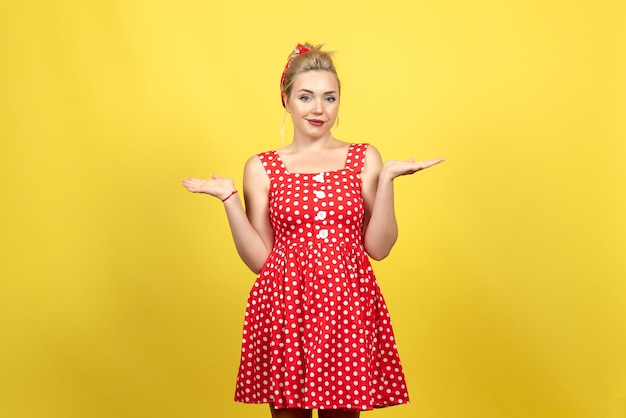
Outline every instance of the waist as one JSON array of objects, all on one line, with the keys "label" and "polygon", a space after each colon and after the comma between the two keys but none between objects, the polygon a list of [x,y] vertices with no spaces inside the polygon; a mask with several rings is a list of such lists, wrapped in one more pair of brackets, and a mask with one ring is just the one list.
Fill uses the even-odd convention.
[{"label": "waist", "polygon": [[323,248],[334,248],[342,250],[350,250],[365,251],[361,241],[352,241],[329,238],[321,239],[323,238],[308,239],[304,239],[277,239],[273,245],[273,251],[300,248],[304,250],[308,249]]}]

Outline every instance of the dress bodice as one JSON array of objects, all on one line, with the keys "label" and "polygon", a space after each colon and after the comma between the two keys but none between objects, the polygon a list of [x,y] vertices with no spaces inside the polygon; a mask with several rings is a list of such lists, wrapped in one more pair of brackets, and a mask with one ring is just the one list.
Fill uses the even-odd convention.
[{"label": "dress bodice", "polygon": [[269,201],[270,219],[275,235],[275,246],[312,245],[322,244],[335,245],[346,244],[361,245],[361,237],[364,209],[361,193],[361,181],[360,174],[363,168],[366,144],[350,144],[345,165],[342,169],[317,173],[290,173],[276,151],[258,154],[270,179]]}]

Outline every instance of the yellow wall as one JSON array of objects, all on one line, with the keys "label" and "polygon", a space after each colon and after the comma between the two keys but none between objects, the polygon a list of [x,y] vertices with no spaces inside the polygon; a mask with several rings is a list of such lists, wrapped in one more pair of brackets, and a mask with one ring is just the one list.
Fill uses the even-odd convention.
[{"label": "yellow wall", "polygon": [[280,146],[278,130],[282,113],[277,85],[286,56],[297,41],[323,42],[334,51],[344,88],[337,136],[346,141],[372,141],[387,158],[448,158],[445,164],[396,183],[401,237],[390,258],[374,265],[392,314],[412,397],[412,404],[365,414],[374,417],[485,418],[613,418],[626,416],[626,196],[626,18],[624,1],[389,1],[247,2],[103,0],[20,0],[0,5],[0,180],[0,416],[14,418],[267,417],[266,407],[241,405],[232,402],[245,297],[254,279],[236,256],[219,202],[185,192],[179,182],[185,176],[231,175],[240,184],[243,161],[254,153]]}]

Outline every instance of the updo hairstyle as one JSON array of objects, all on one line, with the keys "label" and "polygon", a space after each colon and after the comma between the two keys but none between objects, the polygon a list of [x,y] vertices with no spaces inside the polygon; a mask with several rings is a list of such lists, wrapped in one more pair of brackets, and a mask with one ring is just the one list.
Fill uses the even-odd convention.
[{"label": "updo hairstyle", "polygon": [[322,44],[314,46],[306,42],[303,46],[310,50],[307,52],[301,53],[294,56],[295,52],[290,55],[285,74],[284,80],[281,86],[281,92],[287,100],[290,96],[296,76],[302,73],[310,71],[328,71],[335,75],[338,83],[340,93],[341,86],[337,72],[331,57],[332,53],[321,50]]}]

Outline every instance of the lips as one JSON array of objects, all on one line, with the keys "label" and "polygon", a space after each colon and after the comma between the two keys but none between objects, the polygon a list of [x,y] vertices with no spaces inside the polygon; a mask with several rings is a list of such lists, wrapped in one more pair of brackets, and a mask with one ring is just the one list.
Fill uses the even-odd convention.
[{"label": "lips", "polygon": [[316,126],[322,126],[324,123],[324,121],[322,120],[313,119],[309,119],[308,122],[313,125]]}]

